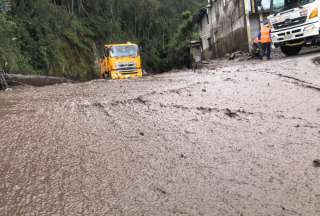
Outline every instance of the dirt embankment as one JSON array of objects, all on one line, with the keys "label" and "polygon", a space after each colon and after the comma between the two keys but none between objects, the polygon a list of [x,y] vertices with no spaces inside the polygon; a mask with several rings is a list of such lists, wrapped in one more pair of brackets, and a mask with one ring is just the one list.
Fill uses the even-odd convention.
[{"label": "dirt embankment", "polygon": [[70,79],[58,77],[46,76],[26,75],[12,74],[7,74],[6,77],[9,84],[14,85],[25,85],[38,86],[36,87],[51,85],[65,83],[69,83],[74,82],[70,80]]}]

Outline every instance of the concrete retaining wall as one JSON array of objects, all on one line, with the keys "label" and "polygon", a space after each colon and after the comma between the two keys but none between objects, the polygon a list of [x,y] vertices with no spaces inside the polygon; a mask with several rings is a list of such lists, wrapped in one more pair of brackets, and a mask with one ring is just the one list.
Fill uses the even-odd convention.
[{"label": "concrete retaining wall", "polygon": [[229,53],[241,50],[242,51],[249,51],[248,39],[245,21],[245,17],[244,0],[218,0],[213,3],[214,15],[216,16],[212,16],[213,22],[215,24],[214,28],[215,46],[215,57],[221,57],[228,53]]}]

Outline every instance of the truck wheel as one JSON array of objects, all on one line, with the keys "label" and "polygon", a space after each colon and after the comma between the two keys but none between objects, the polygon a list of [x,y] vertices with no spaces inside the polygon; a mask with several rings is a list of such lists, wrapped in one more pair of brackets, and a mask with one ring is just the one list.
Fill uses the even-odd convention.
[{"label": "truck wheel", "polygon": [[293,47],[287,46],[281,46],[280,48],[283,53],[287,56],[293,56],[298,55],[302,48],[301,46],[291,46]]}]

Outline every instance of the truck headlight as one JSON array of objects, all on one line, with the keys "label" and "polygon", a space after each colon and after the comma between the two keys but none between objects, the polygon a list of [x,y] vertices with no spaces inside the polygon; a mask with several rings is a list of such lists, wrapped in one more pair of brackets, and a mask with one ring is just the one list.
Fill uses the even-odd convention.
[{"label": "truck headlight", "polygon": [[315,28],[316,27],[312,24],[313,25],[310,25],[304,28],[304,32],[309,32],[314,30]]},{"label": "truck headlight", "polygon": [[309,19],[315,18],[318,17],[318,8],[314,8],[311,13],[309,17]]},{"label": "truck headlight", "polygon": [[304,17],[308,15],[308,9],[306,8],[300,11],[300,16]]}]

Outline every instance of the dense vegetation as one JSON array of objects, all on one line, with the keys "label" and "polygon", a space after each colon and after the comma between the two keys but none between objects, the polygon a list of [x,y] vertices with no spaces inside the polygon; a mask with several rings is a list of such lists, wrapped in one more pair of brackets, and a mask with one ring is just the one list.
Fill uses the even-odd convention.
[{"label": "dense vegetation", "polygon": [[205,0],[72,0],[11,0],[12,10],[7,14],[0,13],[0,61],[7,61],[11,72],[64,76],[77,79],[90,79],[96,75],[97,67],[95,63],[100,55],[103,44],[130,41],[138,43],[143,47],[144,66],[151,71],[165,71],[175,67],[180,67],[188,63],[188,59],[186,47],[187,42],[192,36],[193,27],[191,13],[186,11],[193,11],[199,8]]}]

